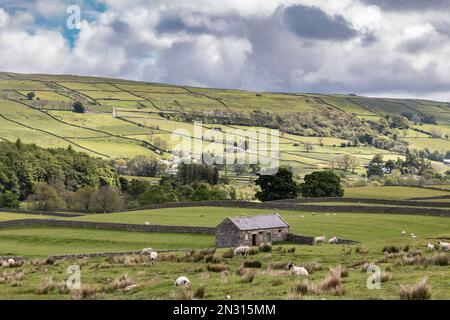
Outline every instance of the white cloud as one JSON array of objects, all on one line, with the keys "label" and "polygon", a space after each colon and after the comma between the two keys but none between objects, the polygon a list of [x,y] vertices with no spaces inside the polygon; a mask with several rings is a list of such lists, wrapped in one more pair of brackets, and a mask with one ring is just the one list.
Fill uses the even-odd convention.
[{"label": "white cloud", "polygon": [[[443,98],[449,92],[450,50],[450,12],[411,10],[406,13],[372,5],[380,1],[356,0],[334,1],[318,0],[233,0],[227,1],[205,0],[126,0],[102,0],[107,9],[105,13],[89,14],[90,19],[83,21],[78,37],[72,47],[62,33],[64,25],[50,27],[38,22],[37,16],[56,21],[64,20],[64,0],[35,0],[29,8],[19,1],[6,0],[1,4],[6,10],[0,8],[0,70],[24,72],[69,73],[121,77],[132,79],[207,86],[280,91],[356,92],[360,94],[421,96]],[[333,33],[319,39],[310,34],[307,38],[301,22],[295,25],[297,32],[290,30],[283,17],[283,10],[292,5],[314,6],[324,12],[330,21],[339,21],[342,27],[345,21],[353,31],[344,39],[332,39]],[[171,18],[161,27],[160,19]],[[13,4],[21,10],[9,10]],[[308,25],[309,30],[319,26]]]}]

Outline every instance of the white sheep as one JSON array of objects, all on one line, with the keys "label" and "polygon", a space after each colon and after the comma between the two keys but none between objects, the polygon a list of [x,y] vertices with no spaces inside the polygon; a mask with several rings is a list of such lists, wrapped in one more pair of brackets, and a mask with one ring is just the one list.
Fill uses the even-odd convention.
[{"label": "white sheep", "polygon": [[446,251],[450,250],[450,243],[442,242],[443,241],[438,241],[438,243],[440,247],[441,250],[445,250]]},{"label": "white sheep", "polygon": [[8,259],[8,264],[10,265],[14,265],[15,264],[15,260],[11,258]]},{"label": "white sheep", "polygon": [[178,278],[177,278],[175,282],[175,285],[178,286],[183,286],[190,283],[190,281],[186,276],[182,276]]},{"label": "white sheep", "polygon": [[338,239],[336,235],[335,237],[334,237],[330,239],[329,238],[329,243],[332,244],[337,244],[338,243]]},{"label": "white sheep", "polygon": [[270,248],[272,247],[272,243],[270,242],[266,242],[268,243],[262,243],[259,245],[259,249],[261,249],[265,247],[270,247]]},{"label": "white sheep", "polygon": [[417,237],[414,233],[410,233],[410,236],[412,239],[416,239]]},{"label": "white sheep", "polygon": [[406,231],[403,230],[401,233],[402,236],[406,235]]},{"label": "white sheep", "polygon": [[152,248],[146,248],[142,249],[141,253],[140,253],[141,255],[150,254],[154,251]]},{"label": "white sheep", "polygon": [[234,251],[234,255],[249,255],[250,249],[250,247],[246,246],[241,246],[237,248]]},{"label": "white sheep", "polygon": [[304,218],[304,215],[299,216],[302,218]]},{"label": "white sheep", "polygon": [[435,246],[431,243],[428,242],[427,245],[427,249],[429,250],[433,250],[434,251],[435,250]]},{"label": "white sheep", "polygon": [[314,243],[316,244],[321,242],[325,242],[326,240],[325,236],[323,235],[321,236],[315,237],[314,239]]},{"label": "white sheep", "polygon": [[287,266],[291,273],[291,275],[300,276],[308,276],[309,274],[307,270],[303,267],[299,267],[295,266],[292,262],[289,262]]},{"label": "white sheep", "polygon": [[151,261],[155,261],[157,259],[158,253],[155,251],[154,251],[150,253],[150,259]]},{"label": "white sheep", "polygon": [[146,221],[148,222],[145,222],[145,225],[148,226],[150,225],[150,222]]}]

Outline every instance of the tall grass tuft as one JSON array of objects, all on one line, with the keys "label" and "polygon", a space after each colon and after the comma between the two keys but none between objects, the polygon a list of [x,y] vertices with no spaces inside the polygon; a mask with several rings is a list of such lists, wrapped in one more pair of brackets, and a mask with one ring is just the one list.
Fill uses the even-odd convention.
[{"label": "tall grass tuft", "polygon": [[432,290],[430,285],[428,285],[427,280],[428,279],[424,278],[423,279],[416,283],[411,285],[402,285],[401,284],[399,293],[401,301],[402,300],[427,300],[431,298],[432,294]]}]

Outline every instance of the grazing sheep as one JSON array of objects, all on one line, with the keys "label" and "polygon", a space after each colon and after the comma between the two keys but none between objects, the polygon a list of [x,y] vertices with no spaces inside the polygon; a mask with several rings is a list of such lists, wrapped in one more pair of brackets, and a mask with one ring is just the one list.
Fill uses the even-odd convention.
[{"label": "grazing sheep", "polygon": [[401,235],[405,236],[403,235],[406,235],[406,231],[402,231],[401,234]]},{"label": "grazing sheep", "polygon": [[313,213],[310,214],[313,215],[313,216],[317,214],[313,212]]},{"label": "grazing sheep", "polygon": [[416,239],[417,237],[414,233],[410,233],[410,236],[412,239]]},{"label": "grazing sheep", "polygon": [[10,265],[14,265],[15,264],[15,260],[11,258],[8,259],[8,264]]},{"label": "grazing sheep", "polygon": [[299,276],[308,276],[309,274],[307,270],[303,267],[299,267],[295,266],[292,262],[289,262],[287,266],[287,269],[289,269],[292,275]]},{"label": "grazing sheep", "polygon": [[427,245],[427,249],[435,251],[433,250],[435,250],[435,246],[431,243],[428,242]]},{"label": "grazing sheep", "polygon": [[237,248],[234,250],[234,255],[249,255],[250,249],[250,247],[246,246],[242,246]]},{"label": "grazing sheep", "polygon": [[445,250],[446,251],[450,250],[450,243],[442,242],[443,241],[438,241],[438,243],[440,247],[441,250]]},{"label": "grazing sheep", "polygon": [[268,242],[266,243],[262,243],[259,245],[259,249],[263,249],[265,247],[270,247],[270,248],[272,247],[272,243]]},{"label": "grazing sheep", "polygon": [[153,249],[151,248],[144,248],[141,252],[140,254],[143,255],[147,254],[151,254],[153,251]]},{"label": "grazing sheep", "polygon": [[326,216],[329,216],[329,213],[326,213]]},{"label": "grazing sheep", "polygon": [[146,221],[148,222],[145,222],[145,225],[148,226],[150,225],[150,222]]},{"label": "grazing sheep", "polygon": [[190,283],[189,279],[187,277],[183,276],[182,276],[178,278],[177,278],[175,282],[175,285],[178,286],[183,286]]},{"label": "grazing sheep", "polygon": [[155,261],[157,259],[158,253],[155,251],[154,251],[150,253],[150,259],[151,261]]},{"label": "grazing sheep", "polygon": [[314,239],[314,243],[316,244],[321,242],[325,242],[326,240],[325,236],[323,235],[321,236],[315,237]]},{"label": "grazing sheep", "polygon": [[329,243],[332,244],[337,244],[338,243],[338,239],[336,235],[335,237],[334,237],[330,239],[329,238]]}]

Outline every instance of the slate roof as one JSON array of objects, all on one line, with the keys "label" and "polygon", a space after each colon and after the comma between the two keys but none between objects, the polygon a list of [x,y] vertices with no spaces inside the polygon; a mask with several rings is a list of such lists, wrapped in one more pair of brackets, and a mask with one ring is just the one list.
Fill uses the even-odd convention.
[{"label": "slate roof", "polygon": [[290,226],[281,218],[279,214],[271,214],[269,215],[246,216],[232,217],[228,217],[239,229],[243,231],[248,230],[265,229],[272,228],[284,228]]}]

